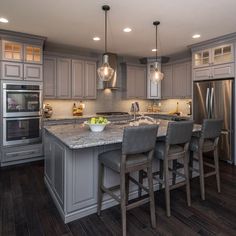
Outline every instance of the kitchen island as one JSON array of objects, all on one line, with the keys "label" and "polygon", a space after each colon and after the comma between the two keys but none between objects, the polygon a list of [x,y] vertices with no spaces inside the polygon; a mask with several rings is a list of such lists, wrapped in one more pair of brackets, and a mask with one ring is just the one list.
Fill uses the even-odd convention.
[{"label": "kitchen island", "polygon": [[[83,124],[78,124],[60,125],[45,127],[44,136],[45,150],[45,183],[65,223],[69,222],[96,212],[97,208],[97,187],[98,165],[98,154],[102,152],[121,148],[124,127],[130,124],[119,122],[108,125],[103,132],[97,133],[91,132],[88,127]],[[105,169],[104,181],[105,185],[109,187],[119,184],[119,175],[111,170]],[[165,137],[168,123],[166,120],[159,120],[160,123],[157,138],[161,138]],[[119,203],[104,194],[103,203],[103,209],[108,208]],[[137,186],[130,184],[129,199],[137,197]],[[198,131],[201,127],[195,124],[194,131]],[[154,170],[158,169],[158,163],[154,161]],[[158,186],[155,182],[154,189],[158,190]],[[137,173],[134,173],[133,177],[137,178]]]}]

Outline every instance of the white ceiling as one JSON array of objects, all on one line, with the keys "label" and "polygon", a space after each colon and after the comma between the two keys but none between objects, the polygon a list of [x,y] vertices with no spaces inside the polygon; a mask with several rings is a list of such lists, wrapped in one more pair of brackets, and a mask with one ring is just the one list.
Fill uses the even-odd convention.
[{"label": "white ceiling", "polygon": [[[140,56],[152,56],[155,54],[150,50],[155,47],[155,29],[151,22],[159,19],[161,23],[158,29],[159,33],[159,46],[161,55],[169,55],[184,51],[188,45],[226,34],[236,32],[236,13],[235,15],[236,4],[236,0],[128,0],[25,0],[0,0],[0,17],[5,17],[9,19],[9,24],[0,23],[0,28],[16,31],[46,36],[50,42],[70,45],[98,50],[103,50],[104,44],[104,13],[101,9],[102,5],[107,4],[112,7],[108,14],[109,36],[109,42],[108,47],[109,51],[125,55]],[[195,33],[199,33],[203,36],[195,41],[191,37]],[[134,30],[130,33],[124,33],[122,29],[128,26]],[[99,36],[103,39],[97,42],[92,41],[93,36]]]}]

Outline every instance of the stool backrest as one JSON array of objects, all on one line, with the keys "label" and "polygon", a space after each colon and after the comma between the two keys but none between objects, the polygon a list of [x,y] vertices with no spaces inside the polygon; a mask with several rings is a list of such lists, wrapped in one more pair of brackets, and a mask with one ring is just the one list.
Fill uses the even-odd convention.
[{"label": "stool backrest", "polygon": [[219,137],[221,133],[223,122],[223,120],[219,119],[204,119],[201,132],[201,138],[206,139],[215,139]]},{"label": "stool backrest", "polygon": [[181,144],[189,143],[192,135],[193,125],[193,121],[179,121],[177,122],[169,122],[168,124],[166,140],[166,144],[170,145]]},{"label": "stool backrest", "polygon": [[148,152],[154,149],[156,141],[157,133],[158,129],[158,125],[144,125],[146,126],[130,127],[126,127],[124,130],[122,146],[122,153],[123,155],[136,154],[147,152]]}]

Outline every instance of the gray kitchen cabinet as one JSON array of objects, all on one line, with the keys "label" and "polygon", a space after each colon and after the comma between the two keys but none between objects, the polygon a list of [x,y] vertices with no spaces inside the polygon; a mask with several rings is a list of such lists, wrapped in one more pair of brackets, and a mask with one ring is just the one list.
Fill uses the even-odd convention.
[{"label": "gray kitchen cabinet", "polygon": [[187,77],[187,64],[185,63],[177,63],[173,65],[173,69],[172,86],[172,96],[178,98],[186,97],[187,95],[187,79],[190,79],[188,78]]},{"label": "gray kitchen cabinet", "polygon": [[82,60],[72,60],[72,98],[75,99],[83,99],[84,95],[84,61]]},{"label": "gray kitchen cabinet", "polygon": [[126,77],[127,89],[127,95],[126,93],[127,98],[135,98],[146,99],[146,77],[146,67],[139,65],[127,65]]},{"label": "gray kitchen cabinet", "polygon": [[43,69],[42,65],[30,64],[24,64],[24,78],[25,80],[38,81],[43,81]]},{"label": "gray kitchen cabinet", "polygon": [[71,97],[71,59],[65,58],[57,58],[57,76],[56,93],[58,98],[63,99],[70,99]]},{"label": "gray kitchen cabinet", "polygon": [[7,62],[4,61],[0,64],[2,64],[2,70],[1,68],[2,73],[1,78],[4,79],[8,79],[13,80],[11,79],[18,80],[23,80],[23,64],[21,63],[11,62]]},{"label": "gray kitchen cabinet", "polygon": [[96,62],[94,61],[74,60],[72,60],[72,99],[96,99],[96,78],[97,80],[96,73]]},{"label": "gray kitchen cabinet", "polygon": [[56,58],[54,57],[45,57],[44,60],[43,77],[44,87],[43,85],[44,91],[44,97],[45,99],[50,98],[48,99],[56,98],[56,81],[57,77],[56,72],[57,74],[56,63]]},{"label": "gray kitchen cabinet", "polygon": [[180,61],[176,61],[162,66],[162,71],[164,75],[161,88],[162,90],[161,94],[163,99],[178,98],[186,98],[191,97],[192,91],[192,85],[191,66],[191,62],[188,60],[182,60]]},{"label": "gray kitchen cabinet", "polygon": [[167,99],[172,98],[172,65],[163,65],[162,68],[162,72],[164,75],[164,77],[162,81],[161,82],[161,96],[163,99]]},{"label": "gray kitchen cabinet", "polygon": [[193,76],[194,80],[208,80],[211,76],[211,68],[209,67],[201,67],[203,68],[198,68],[193,70]]},{"label": "gray kitchen cabinet", "polygon": [[89,99],[96,99],[96,94],[97,88],[96,90],[97,80],[97,75],[96,62],[94,61],[85,61],[85,68],[84,85],[84,98]]}]

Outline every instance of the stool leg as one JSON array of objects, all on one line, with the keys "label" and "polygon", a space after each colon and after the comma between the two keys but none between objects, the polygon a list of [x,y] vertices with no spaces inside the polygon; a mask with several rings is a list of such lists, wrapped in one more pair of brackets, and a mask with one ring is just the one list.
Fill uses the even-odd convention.
[{"label": "stool leg", "polygon": [[190,188],[189,173],[188,158],[188,154],[186,154],[184,158],[184,169],[186,181],[186,188],[187,198],[187,202],[188,206],[191,206],[191,201]]},{"label": "stool leg", "polygon": [[192,178],[193,169],[192,171],[193,166],[193,160],[194,154],[191,150],[190,152],[189,159],[189,178],[192,179]]},{"label": "stool leg", "polygon": [[[143,184],[143,170],[140,170],[139,173],[139,183]],[[142,195],[142,188],[140,187],[138,187],[138,197],[141,197]]]},{"label": "stool leg", "polygon": [[126,173],[125,176],[125,180],[126,194],[126,204],[128,204],[129,196],[129,173]]},{"label": "stool leg", "polygon": [[203,157],[202,152],[200,152],[198,153],[199,159],[199,166],[200,178],[200,182],[201,196],[202,200],[205,200],[205,191],[204,176],[204,172]]},{"label": "stool leg", "polygon": [[[159,169],[159,177],[162,181],[163,179],[163,175],[164,169],[163,171],[164,166],[163,168],[164,164],[163,160],[159,160],[159,166],[160,164]],[[160,189],[162,189],[162,186],[163,188],[161,181],[159,187],[160,185]]]},{"label": "stool leg", "polygon": [[173,160],[173,167],[172,167],[174,171],[172,173],[172,185],[175,185],[176,183],[176,175],[175,171],[177,171],[177,160]]},{"label": "stool leg", "polygon": [[147,168],[148,182],[150,203],[150,207],[151,221],[152,228],[156,228],[156,224],[155,207],[154,195],[153,186],[153,179],[152,170],[152,166],[150,166]]},{"label": "stool leg", "polygon": [[214,153],[214,161],[216,174],[217,188],[217,189],[219,193],[221,192],[220,181],[219,166],[219,161],[218,152],[217,148],[215,148]]},{"label": "stool leg", "polygon": [[97,209],[97,213],[100,217],[101,213],[101,208],[102,204],[103,192],[101,188],[102,184],[103,186],[104,170],[104,166],[100,161],[99,163],[98,179],[98,200]]},{"label": "stool leg", "polygon": [[122,236],[126,236],[126,194],[125,177],[125,173],[122,173],[121,171],[120,176],[120,191],[121,195],[120,193],[121,205],[121,210],[122,226]]},{"label": "stool leg", "polygon": [[170,209],[170,196],[169,181],[169,175],[168,160],[166,160],[168,159],[164,160],[164,170],[165,186],[165,192],[166,208],[167,216],[169,217],[171,216]]}]

